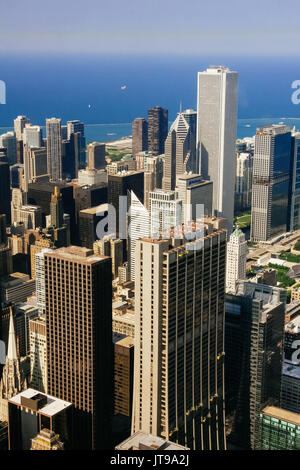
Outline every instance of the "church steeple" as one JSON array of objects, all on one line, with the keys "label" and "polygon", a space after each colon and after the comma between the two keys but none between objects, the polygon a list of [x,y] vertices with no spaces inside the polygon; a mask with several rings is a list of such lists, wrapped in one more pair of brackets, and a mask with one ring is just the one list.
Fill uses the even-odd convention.
[{"label": "church steeple", "polygon": [[7,359],[13,360],[17,360],[18,359],[16,341],[15,331],[14,324],[12,309],[11,307],[10,310],[10,318],[9,329],[8,344]]}]

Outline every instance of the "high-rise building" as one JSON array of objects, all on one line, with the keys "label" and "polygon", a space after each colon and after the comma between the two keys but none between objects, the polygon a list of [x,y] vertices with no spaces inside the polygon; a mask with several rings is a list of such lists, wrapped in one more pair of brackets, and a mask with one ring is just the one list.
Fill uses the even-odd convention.
[{"label": "high-rise building", "polygon": [[198,98],[197,111],[198,115],[197,130],[197,149],[199,157],[199,173],[206,179],[210,179],[213,183],[213,215],[222,216],[228,220],[228,227],[231,233],[233,221],[234,200],[235,158],[235,147],[237,115],[238,73],[231,71],[227,68],[220,66],[218,67],[210,67],[205,71],[198,73]]},{"label": "high-rise building", "polygon": [[6,148],[6,153],[7,159],[10,165],[17,163],[17,151],[16,136],[14,132],[10,131],[6,133],[1,135],[0,136],[0,147]]},{"label": "high-rise building", "polygon": [[237,282],[236,294],[226,294],[226,319],[225,334],[226,342],[225,346],[226,356],[226,394],[228,419],[231,423],[230,430],[230,441],[244,449],[255,448],[257,443],[259,428],[259,416],[263,407],[271,400],[274,405],[279,405],[281,384],[282,357],[285,313],[286,291],[279,288],[242,280]]},{"label": "high-rise building", "polygon": [[143,431],[194,449],[226,449],[224,421],[224,309],[225,284],[226,230],[213,228],[220,220],[206,219],[206,222],[195,223],[193,229],[201,232],[203,236],[189,242],[185,239],[137,240],[135,271],[135,345],[134,390],[132,432]]},{"label": "high-rise building", "polygon": [[183,200],[179,199],[178,192],[169,190],[157,189],[149,193],[150,207],[150,231],[151,237],[162,232],[168,232],[170,228],[182,224],[182,201]]},{"label": "high-rise building", "polygon": [[87,145],[87,165],[88,169],[94,169],[98,170],[101,169],[105,169],[106,165],[106,158],[105,160],[106,152],[106,147],[104,143],[94,142],[91,143]]},{"label": "high-rise building", "polygon": [[44,315],[46,306],[45,290],[45,286],[44,255],[49,249],[49,253],[52,253],[52,249],[44,248],[40,252],[36,253],[35,258],[35,271],[36,287],[36,291],[37,305],[40,315]]},{"label": "high-rise building", "polygon": [[229,292],[235,293],[236,287],[236,281],[246,279],[246,271],[247,249],[247,241],[245,240],[245,236],[241,229],[237,227],[234,232],[230,235],[230,239],[227,245],[227,252],[226,275],[226,291]]},{"label": "high-rise building", "polygon": [[145,207],[149,210],[149,193],[157,188],[162,189],[163,168],[164,164],[162,156],[153,156],[148,154],[146,160],[144,178],[144,203]]},{"label": "high-rise building", "polygon": [[236,166],[235,189],[235,201],[234,212],[237,213],[247,210],[251,207],[252,185],[253,159],[253,155],[249,152],[245,152],[241,153],[236,153]]},{"label": "high-rise building", "polygon": [[112,411],[112,388],[113,366],[112,335],[112,278],[110,258],[94,255],[92,250],[73,246],[44,253],[47,354],[47,364],[48,392],[59,398],[69,401],[74,404],[74,428],[75,432],[74,449],[110,449],[110,430]]},{"label": "high-rise building", "polygon": [[11,210],[10,203],[11,200],[10,181],[9,162],[0,161],[0,213],[6,215],[6,219],[8,224],[10,224],[11,218]]},{"label": "high-rise building", "polygon": [[84,123],[83,123],[78,120],[74,120],[70,121],[67,121],[67,140],[70,140],[71,136],[71,134],[76,133],[80,133],[84,138]]},{"label": "high-rise building", "polygon": [[94,242],[93,246],[94,254],[99,254],[105,256],[111,257],[112,261],[112,273],[114,278],[118,277],[118,270],[119,266],[122,266],[123,262],[123,244],[122,240],[110,238],[109,236],[106,236],[101,239]]},{"label": "high-rise building", "polygon": [[292,170],[291,173],[291,192],[290,196],[291,198],[291,212],[289,225],[288,229],[292,230],[296,230],[300,228],[300,133],[294,133],[292,136],[292,142],[291,165]]},{"label": "high-rise building", "polygon": [[259,433],[258,442],[255,450],[300,450],[300,416],[298,413],[294,413],[275,406],[267,406],[260,412]]},{"label": "high-rise building", "polygon": [[26,124],[24,129],[23,132],[23,144],[27,146],[28,147],[34,147],[38,148],[42,147],[42,128],[39,126],[34,126],[30,124]]},{"label": "high-rise building", "polygon": [[14,131],[16,135],[16,139],[18,140],[22,140],[22,136],[25,125],[30,123],[30,120],[25,116],[21,116],[20,114],[14,121]]},{"label": "high-rise building", "polygon": [[196,174],[200,173],[199,172],[199,162],[197,156],[196,148],[197,126],[197,112],[192,109],[186,109],[186,110],[182,112],[183,116],[185,120],[189,126],[190,132],[190,154],[191,152],[190,160],[192,163],[192,172]]},{"label": "high-rise building", "polygon": [[150,151],[155,155],[159,155],[164,153],[164,144],[167,137],[168,131],[168,110],[157,106],[156,107],[148,109],[148,150]]},{"label": "high-rise building", "polygon": [[[106,233],[98,235],[99,231],[100,233],[99,225],[101,221],[106,219],[106,217],[110,217],[108,204],[102,204],[102,205],[82,210],[79,213],[79,238],[81,246],[92,249],[95,241],[99,238],[102,238]],[[107,224],[103,224],[103,233],[104,231],[104,226]]]},{"label": "high-rise building", "polygon": [[203,180],[200,175],[190,174],[177,175],[176,182],[176,190],[178,194],[178,197],[183,203],[182,207],[183,211],[182,221],[186,223],[190,221],[195,220],[204,216],[208,217],[212,217],[212,199],[213,183],[207,180]]},{"label": "high-rise building", "polygon": [[132,126],[132,155],[135,157],[140,152],[148,150],[148,124],[145,118],[137,118],[133,121]]},{"label": "high-rise building", "polygon": [[[73,426],[73,404],[53,396],[44,394],[31,388],[29,388],[9,399],[9,450],[44,450],[47,443],[47,436],[52,438],[52,432],[59,436],[59,440],[64,443],[65,448],[69,450],[73,449],[73,436],[77,431]],[[48,450],[57,450],[50,447],[52,439],[50,439]],[[46,431],[50,431],[50,437],[48,432]],[[39,448],[35,448],[38,444]],[[41,437],[40,441],[38,436]]]},{"label": "high-rise building", "polygon": [[193,163],[191,159],[191,147],[190,149],[191,137],[190,128],[182,113],[179,113],[172,125],[165,141],[165,157],[163,179],[162,185],[165,190],[174,190],[176,183],[176,176],[183,174],[186,172],[192,172],[193,167]]},{"label": "high-rise building", "polygon": [[61,127],[61,119],[51,118],[46,120],[46,125],[47,147],[47,163],[48,173],[51,181],[57,181],[62,180],[62,150]]},{"label": "high-rise building", "polygon": [[116,231],[118,235],[121,231],[124,235],[126,231],[126,222],[127,204],[126,200],[120,199],[123,196],[128,197],[128,191],[133,191],[140,201],[143,203],[144,193],[144,171],[131,171],[125,172],[125,171],[114,175],[108,174],[108,203],[114,206],[116,213]]},{"label": "high-rise building", "polygon": [[258,128],[255,137],[255,148],[253,164],[252,200],[251,209],[251,239],[254,241],[266,241],[279,234],[287,231],[290,215],[289,205],[290,175],[291,133],[289,126],[279,125],[274,125]]},{"label": "high-rise building", "polygon": [[129,418],[131,418],[132,414],[133,384],[134,351],[134,339],[126,336],[117,340],[114,344],[114,415],[120,414]]},{"label": "high-rise building", "polygon": [[23,158],[24,162],[24,166],[22,186],[22,190],[26,193],[28,193],[28,184],[38,181],[47,181],[49,178],[47,164],[47,152],[45,148],[33,148],[26,146],[24,146]]},{"label": "high-rise building", "polygon": [[46,319],[44,314],[38,317],[29,321],[30,350],[30,386],[43,393],[47,393],[47,348],[46,325]]},{"label": "high-rise building", "polygon": [[130,278],[133,282],[135,278],[135,255],[136,243],[139,238],[145,238],[149,237],[150,233],[150,216],[149,212],[146,208],[138,198],[133,191],[130,191],[130,210],[128,216],[128,258],[129,264]]}]

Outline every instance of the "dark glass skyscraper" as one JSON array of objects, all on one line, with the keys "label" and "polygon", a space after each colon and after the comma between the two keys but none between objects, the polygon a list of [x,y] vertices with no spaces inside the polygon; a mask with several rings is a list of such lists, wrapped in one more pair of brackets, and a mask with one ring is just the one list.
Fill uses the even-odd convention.
[{"label": "dark glass skyscraper", "polygon": [[289,126],[273,125],[268,127],[258,128],[255,138],[255,149],[253,165],[252,206],[251,216],[251,239],[255,241],[265,241],[280,233],[286,232],[289,224],[290,213],[289,208],[290,176],[291,140],[291,132]]},{"label": "dark glass skyscraper", "polygon": [[164,154],[164,145],[168,132],[168,110],[157,106],[158,107],[150,108],[148,110],[148,150],[155,155]]}]

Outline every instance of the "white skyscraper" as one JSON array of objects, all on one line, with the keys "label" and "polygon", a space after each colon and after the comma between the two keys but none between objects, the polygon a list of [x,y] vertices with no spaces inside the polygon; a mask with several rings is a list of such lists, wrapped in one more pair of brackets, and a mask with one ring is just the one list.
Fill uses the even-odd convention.
[{"label": "white skyscraper", "polygon": [[46,248],[40,252],[35,255],[35,266],[36,284],[36,288],[37,306],[39,310],[39,314],[45,314],[45,287],[44,264],[44,254],[54,252],[50,249]]},{"label": "white skyscraper", "polygon": [[130,204],[129,221],[128,232],[129,254],[129,268],[131,281],[135,279],[135,252],[137,240],[140,238],[145,238],[149,237],[150,233],[150,221],[149,212],[146,208],[141,202],[132,190],[130,193]]},{"label": "white skyscraper", "polygon": [[31,148],[32,147],[41,147],[42,145],[42,128],[39,126],[35,126],[28,124],[26,124],[24,129],[23,132],[23,144]]},{"label": "white skyscraper", "polygon": [[57,181],[62,179],[62,160],[61,137],[61,119],[51,118],[46,120],[47,147],[47,159],[48,173],[50,176],[50,180]]},{"label": "white skyscraper", "polygon": [[209,179],[213,181],[213,215],[222,216],[228,220],[228,227],[231,232],[233,222],[234,202],[235,167],[235,147],[237,116],[238,74],[224,67],[217,67],[210,67],[205,71],[198,73],[198,94],[197,111],[198,115],[197,130],[197,148],[200,165],[199,171],[204,179]]},{"label": "white skyscraper", "polygon": [[236,283],[237,280],[242,280],[246,279],[246,268],[247,248],[247,244],[244,233],[237,227],[234,232],[231,234],[230,239],[227,245],[227,252],[226,275],[226,291],[229,292],[235,293]]},{"label": "white skyscraper", "polygon": [[150,231],[151,237],[162,232],[168,232],[171,227],[176,227],[182,223],[182,201],[179,199],[177,191],[165,190],[161,189],[157,189],[149,193],[150,207]]}]

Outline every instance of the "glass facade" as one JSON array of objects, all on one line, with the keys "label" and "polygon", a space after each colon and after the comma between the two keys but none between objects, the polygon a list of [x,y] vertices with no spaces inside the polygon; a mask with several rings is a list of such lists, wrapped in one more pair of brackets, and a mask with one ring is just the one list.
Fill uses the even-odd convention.
[{"label": "glass facade", "polygon": [[300,425],[294,424],[288,421],[274,417],[261,413],[260,416],[260,450],[300,450]]}]

